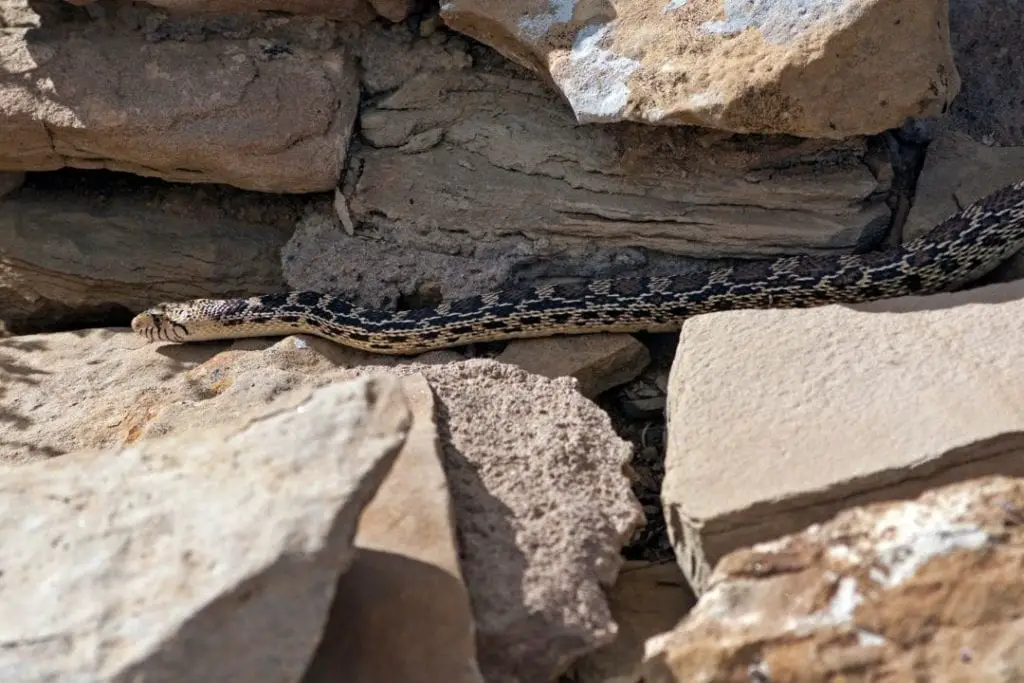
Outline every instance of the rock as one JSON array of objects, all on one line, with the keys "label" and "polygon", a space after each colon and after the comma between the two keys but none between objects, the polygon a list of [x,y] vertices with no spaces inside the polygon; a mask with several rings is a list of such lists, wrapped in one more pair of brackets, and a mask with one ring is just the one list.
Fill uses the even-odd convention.
[{"label": "rock", "polygon": [[956,128],[978,141],[1007,146],[1024,144],[1024,113],[1020,105],[1024,96],[1024,61],[1021,57],[1019,37],[1024,29],[1024,15],[1017,6],[998,0],[975,0],[971,2],[949,2],[950,35],[956,65],[963,80],[961,92],[951,104],[948,119]]},{"label": "rock", "polygon": [[[1024,178],[1024,149],[1017,147],[992,147],[973,140],[965,134],[947,127],[930,145],[915,192],[915,200],[904,227],[904,242],[919,237],[960,209],[1002,187]],[[1024,254],[1018,253],[984,279],[985,282],[1006,281],[1024,278]]]},{"label": "rock", "polygon": [[1024,553],[1024,533],[1019,512],[1024,509],[1024,480],[991,476],[931,491],[912,501],[884,503],[844,511],[831,520],[796,534],[734,552],[723,559],[711,577],[709,590],[674,632],[648,642],[649,654],[644,667],[645,683],[750,681],[893,680],[964,681],[1013,681],[1019,668],[1024,593],[1019,570]]},{"label": "rock", "polygon": [[371,498],[405,440],[411,417],[398,384],[393,378],[360,379],[311,392],[297,392],[233,424],[106,451],[87,451],[0,471],[0,543],[19,552],[5,556],[0,602],[4,605],[0,665],[5,681],[79,680],[102,681],[298,681],[320,639],[339,573],[349,564],[358,515]]},{"label": "rock", "polygon": [[677,565],[672,562],[656,564],[641,562],[630,562],[625,565],[609,595],[614,618],[619,625],[619,634],[614,642],[585,657],[573,667],[579,683],[636,683],[640,681],[645,644],[648,639],[673,629],[692,607],[695,601]]},{"label": "rock", "polygon": [[[298,15],[314,15],[341,21],[369,21],[375,17],[372,0],[343,0],[339,2],[331,2],[323,0],[153,0],[152,5],[166,9],[170,12],[182,14],[227,13],[285,12]],[[70,4],[81,6],[93,4],[96,0],[64,0]]]},{"label": "rock", "polygon": [[551,380],[490,360],[448,363],[449,354],[432,354],[438,365],[363,354],[312,337],[288,337],[276,343],[251,339],[239,344],[150,345],[125,330],[96,330],[0,339],[0,361],[17,384],[2,398],[6,419],[0,422],[0,463],[48,458],[80,446],[117,444],[208,427],[238,417],[302,388],[322,386],[368,373],[423,374],[437,398],[437,424],[460,547],[460,560],[476,623],[476,652],[482,677],[491,682],[549,680],[578,657],[614,640],[616,631],[603,590],[614,583],[621,561],[619,550],[643,519],[624,470],[632,447],[616,435],[605,412],[579,394],[570,378]]},{"label": "rock", "polygon": [[578,657],[613,641],[618,630],[609,613],[603,590],[614,584],[622,561],[619,550],[643,519],[623,472],[632,448],[616,436],[606,414],[576,391],[570,379],[549,380],[503,364],[483,360],[422,368],[438,398],[448,437],[443,446],[462,548],[463,569],[473,601],[477,627],[478,661],[487,683],[547,681],[554,678]]},{"label": "rock", "polygon": [[457,551],[452,506],[439,454],[439,437],[434,425],[435,405],[430,385],[420,374],[403,377],[404,394],[415,418],[403,447],[390,472],[361,517],[355,541],[358,551],[350,568],[340,577],[330,618],[318,651],[302,683],[374,683],[393,680],[409,683],[483,683],[475,659],[474,625],[468,593],[462,578]]},{"label": "rock", "polygon": [[611,388],[630,381],[640,374],[650,361],[650,355],[645,346],[629,334],[599,334],[595,335],[554,337],[511,341],[503,352],[497,356],[496,360],[518,366],[529,372],[549,378],[564,377],[573,377],[579,382],[578,389],[585,397],[592,398]]},{"label": "rock", "polygon": [[4,172],[0,172],[0,198],[2,198],[18,189],[24,184],[25,178],[25,173]]},{"label": "rock", "polygon": [[509,58],[551,79],[581,123],[635,121],[651,124],[692,125],[743,133],[784,134],[815,138],[837,138],[876,133],[901,125],[906,117],[941,115],[958,92],[960,82],[950,49],[946,2],[848,0],[834,3],[752,3],[712,0],[632,0],[584,7],[571,3],[454,0],[442,4],[442,18],[448,26],[491,46]]},{"label": "rock", "polygon": [[[678,258],[759,258],[807,252],[847,252],[890,219],[884,200],[889,181],[874,176],[868,167],[887,168],[888,160],[861,138],[833,141],[781,138],[753,139],[684,127],[580,126],[564,110],[564,102],[536,81],[485,62],[474,68],[452,66],[411,76],[362,110],[359,129],[369,144],[353,148],[351,166],[361,170],[344,185],[353,222],[374,235],[376,242],[348,236],[338,227],[322,228],[309,221],[290,244],[287,277],[297,287],[317,289],[332,283],[343,290],[370,289],[356,263],[374,263],[392,300],[424,283],[438,283],[445,298],[496,287],[520,272],[528,279],[634,275],[641,271],[674,273],[696,265]],[[410,154],[404,148],[423,130],[441,133],[443,142]],[[460,188],[458,203],[450,199],[452,186]],[[434,59],[423,50],[408,59]],[[440,47],[436,60],[452,59]],[[365,303],[384,299],[375,293]]]},{"label": "rock", "polygon": [[23,334],[51,329],[71,318],[78,322],[90,315],[107,315],[117,307],[136,313],[155,302],[209,296],[225,297],[286,290],[279,254],[301,210],[295,198],[256,198],[246,193],[218,188],[171,187],[153,182],[141,183],[101,174],[97,179],[64,189],[37,183],[26,187],[0,201],[0,316],[14,332]]},{"label": "rock", "polygon": [[408,18],[417,7],[415,0],[370,0],[370,3],[378,14],[392,22],[401,22]]},{"label": "rock", "polygon": [[[8,170],[52,170],[66,167],[119,170],[176,181],[222,183],[250,190],[296,193],[330,190],[337,184],[358,106],[358,81],[352,56],[337,48],[324,49],[333,39],[323,20],[252,19],[250,24],[195,27],[188,16],[170,17],[136,7],[115,18],[80,21],[59,5],[31,5],[23,0],[15,0],[3,10],[17,26],[0,35],[0,53],[5,54],[5,68],[0,74],[0,165]],[[45,83],[47,87],[25,88],[25,82]]]},{"label": "rock", "polygon": [[929,487],[990,473],[1024,474],[1024,462],[1017,455],[1024,431],[1024,368],[1017,360],[1024,309],[1024,280],[950,294],[901,298],[852,306],[834,305],[810,309],[733,311],[696,317],[685,323],[670,380],[668,411],[669,433],[662,497],[671,540],[684,573],[700,594],[711,566],[729,551],[797,531],[844,508],[875,500],[916,495]]},{"label": "rock", "polygon": [[[887,156],[861,138],[834,141],[770,138],[754,140],[691,128],[638,126],[579,126],[547,86],[509,68],[503,61],[475,54],[472,67],[452,56],[468,54],[452,40],[429,51],[419,40],[415,51],[388,34],[360,52],[376,83],[393,85],[360,112],[360,132],[369,144],[354,146],[344,190],[356,235],[346,235],[335,218],[303,222],[286,249],[285,276],[294,288],[340,291],[366,306],[387,305],[434,290],[439,300],[471,295],[505,286],[643,274],[673,274],[703,269],[693,258],[768,257],[805,252],[846,253],[888,225],[890,214],[885,204]],[[412,74],[381,68],[385,54],[398,54],[408,63],[432,65]],[[441,142],[421,146],[426,131]],[[458,187],[459,201],[452,201],[452,187]]]}]

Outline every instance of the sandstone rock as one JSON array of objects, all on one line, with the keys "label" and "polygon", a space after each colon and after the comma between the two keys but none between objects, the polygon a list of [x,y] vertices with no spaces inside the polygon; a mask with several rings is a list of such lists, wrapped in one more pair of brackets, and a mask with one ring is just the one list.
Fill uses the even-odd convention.
[{"label": "sandstone rock", "polygon": [[578,389],[585,397],[592,398],[611,388],[632,380],[641,373],[650,361],[650,355],[645,346],[629,334],[600,334],[572,337],[553,337],[512,341],[495,360],[517,366],[529,372],[551,378],[572,376],[579,382]]},{"label": "sandstone rock", "polygon": [[434,423],[435,405],[430,386],[421,375],[404,376],[402,383],[414,420],[404,445],[389,474],[361,516],[355,542],[358,550],[352,564],[339,580],[331,615],[317,654],[302,683],[375,683],[387,681],[414,683],[483,683],[476,664],[472,611],[458,561],[452,507],[440,458],[439,439]]},{"label": "sandstone rock", "polygon": [[629,0],[593,5],[522,0],[515,2],[491,2],[484,0],[451,0],[442,4],[442,17],[447,25],[491,46],[509,58],[550,78],[581,122],[637,121],[647,123],[696,125],[744,133],[788,134],[823,139],[875,133],[900,125],[907,116],[940,116],[958,92],[960,82],[950,50],[946,2],[851,0],[832,3],[750,3],[713,0]]},{"label": "sandstone rock", "polygon": [[[846,252],[888,226],[889,212],[883,201],[889,181],[873,175],[869,167],[889,168],[886,156],[858,137],[840,141],[747,138],[689,128],[633,126],[579,126],[543,84],[485,62],[478,67],[419,72],[362,110],[359,129],[370,145],[353,147],[351,167],[360,169],[344,185],[353,222],[373,234],[378,242],[348,237],[338,226],[328,230],[310,223],[296,234],[286,275],[293,284],[315,289],[328,285],[355,290],[366,278],[353,263],[370,262],[381,269],[382,279],[413,288],[424,283],[439,283],[444,297],[478,292],[519,274],[523,279],[607,276],[659,270],[673,273],[696,266],[677,257],[766,257],[807,252]],[[422,131],[437,131],[442,141],[412,154],[404,149]],[[638,253],[632,249],[647,249],[664,254]],[[448,55],[438,47],[439,62]],[[422,253],[406,253],[410,245]]]},{"label": "sandstone rock", "polygon": [[644,668],[645,683],[848,680],[1014,681],[1020,668],[1024,593],[1019,569],[1024,558],[1024,534],[1020,515],[1024,505],[1024,480],[997,477],[980,479],[929,492],[914,501],[879,504],[845,511],[829,521],[798,534],[734,552],[723,559],[712,575],[708,592],[674,632],[648,642],[649,655]]},{"label": "sandstone rock", "polygon": [[[85,22],[64,16],[60,5],[32,5],[16,0],[1,11],[12,27],[0,37],[5,67],[0,75],[0,168],[7,170],[52,170],[66,167],[120,170],[177,181],[222,183],[267,192],[309,192],[333,189],[338,180],[358,105],[358,82],[352,57],[341,50],[321,47],[333,39],[322,20],[282,22],[271,17],[244,25],[206,25],[199,32],[187,17],[167,17],[135,7],[119,17]],[[30,81],[46,87],[26,87]]]},{"label": "sandstone rock", "polygon": [[0,462],[45,458],[88,444],[115,444],[202,428],[235,418],[303,387],[316,387],[365,373],[424,374],[437,398],[437,422],[460,547],[460,563],[473,608],[478,663],[484,679],[490,682],[548,680],[582,654],[613,641],[616,631],[602,590],[614,583],[621,561],[619,549],[643,519],[623,471],[632,449],[616,435],[606,414],[576,391],[570,379],[549,380],[495,361],[446,362],[450,355],[431,354],[443,366],[367,355],[309,337],[290,337],[273,344],[257,339],[238,344],[150,345],[124,330],[90,331],[0,339],[0,358],[15,385],[3,398],[5,420],[0,421]]},{"label": "sandstone rock", "polygon": [[2,613],[0,664],[5,681],[79,680],[102,681],[298,681],[319,641],[338,576],[349,563],[358,515],[387,473],[406,436],[410,419],[398,382],[390,377],[339,384],[316,392],[297,392],[241,421],[204,432],[185,433],[116,450],[79,453],[0,471],[0,543],[18,552],[6,554],[0,593]]},{"label": "sandstone rock", "polygon": [[613,615],[619,626],[619,634],[614,642],[583,658],[574,668],[578,683],[636,683],[640,680],[646,640],[673,629],[692,607],[695,601],[677,565],[671,562],[658,564],[631,562],[625,565],[609,595]]},{"label": "sandstone rock", "polygon": [[1024,367],[1018,361],[1024,306],[1024,280],[951,294],[902,298],[852,306],[835,305],[803,310],[751,310],[699,316],[685,323],[670,379],[666,473],[662,494],[669,533],[684,573],[698,592],[705,588],[708,570],[724,553],[798,530],[848,507],[869,501],[914,495],[929,487],[990,473],[1024,474],[1024,459],[1018,457],[1024,431]]},{"label": "sandstone rock", "polygon": [[74,187],[61,189],[37,183],[26,187],[0,201],[0,317],[17,333],[37,332],[62,323],[69,317],[79,321],[91,313],[107,314],[118,306],[135,313],[157,301],[209,296],[231,296],[286,290],[279,255],[300,211],[295,198],[258,199],[246,193],[213,188],[193,189],[106,177]]}]

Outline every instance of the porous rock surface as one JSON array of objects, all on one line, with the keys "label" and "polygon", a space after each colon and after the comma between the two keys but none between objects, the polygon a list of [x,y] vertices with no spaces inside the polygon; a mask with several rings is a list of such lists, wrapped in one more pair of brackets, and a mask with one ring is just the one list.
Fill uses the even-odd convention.
[{"label": "porous rock surface", "polygon": [[473,609],[479,667],[487,681],[535,681],[554,677],[578,656],[613,641],[616,631],[602,590],[613,583],[621,563],[619,550],[643,518],[622,469],[632,455],[629,445],[614,434],[607,415],[577,392],[572,378],[549,380],[494,361],[451,362],[451,354],[429,354],[415,364],[366,355],[311,337],[290,337],[271,345],[264,340],[248,340],[232,345],[150,345],[124,329],[0,339],[0,361],[13,370],[16,383],[3,397],[6,418],[0,425],[4,461],[24,461],[56,455],[87,445],[113,445],[217,424],[302,387],[319,386],[367,373],[424,374],[437,398],[437,421],[461,553],[460,560]]},{"label": "porous rock surface", "polygon": [[1024,367],[1019,363],[1024,302],[1024,279],[950,294],[902,298],[857,305],[832,305],[809,309],[733,311],[700,316],[685,323],[670,377],[668,408],[669,434],[662,496],[670,537],[684,572],[697,591],[704,591],[711,566],[731,550],[797,531],[844,508],[876,500],[915,495],[928,488],[974,476],[998,473],[1024,477],[1024,411]]},{"label": "porous rock surface", "polygon": [[906,117],[941,115],[959,91],[960,81],[950,49],[946,0],[838,0],[834,2],[747,2],[728,0],[621,0],[605,3],[580,3],[570,0],[450,0],[441,4],[444,23],[495,48],[505,56],[549,77],[582,122],[637,121],[652,124],[697,125],[736,132],[782,134],[826,138],[875,133],[901,125]]},{"label": "porous rock surface", "polygon": [[913,500],[884,503],[844,511],[831,520],[796,534],[730,553],[716,567],[704,597],[673,632],[648,640],[648,656],[643,670],[645,683],[784,681],[805,682],[831,680],[1017,681],[1021,664],[1020,644],[1024,635],[1024,588],[1019,569],[1024,558],[1024,480],[990,476],[930,491]]},{"label": "porous rock surface", "polygon": [[265,683],[298,680],[319,642],[337,579],[352,559],[357,517],[390,469],[410,427],[410,413],[395,377],[347,381],[314,391],[302,390],[219,426],[106,450],[82,451],[0,470],[0,541],[6,549],[0,591],[0,667],[5,682],[146,680],[155,682],[218,681]]}]

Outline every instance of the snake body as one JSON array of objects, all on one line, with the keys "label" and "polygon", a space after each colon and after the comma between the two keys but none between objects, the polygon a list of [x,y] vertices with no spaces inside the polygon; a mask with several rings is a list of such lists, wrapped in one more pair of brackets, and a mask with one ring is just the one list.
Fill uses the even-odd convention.
[{"label": "snake body", "polygon": [[597,280],[582,284],[547,285],[523,290],[510,289],[456,300],[432,308],[392,311],[359,308],[339,297],[309,290],[234,299],[203,299],[158,305],[136,316],[131,327],[146,339],[182,342],[307,333],[366,351],[387,354],[412,354],[475,342],[595,332],[658,332],[678,330],[686,318],[702,313],[745,308],[798,308],[835,303],[856,303],[908,295],[952,291],[991,271],[1024,246],[1024,184],[1023,180],[995,192],[957,212],[919,238],[891,250],[854,255],[798,256],[747,262],[694,275]]}]

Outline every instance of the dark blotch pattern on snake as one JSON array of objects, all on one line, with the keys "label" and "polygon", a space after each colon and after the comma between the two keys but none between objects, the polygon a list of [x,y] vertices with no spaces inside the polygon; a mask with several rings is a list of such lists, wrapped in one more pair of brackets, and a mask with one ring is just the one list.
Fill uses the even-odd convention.
[{"label": "dark blotch pattern on snake", "polygon": [[703,313],[745,308],[799,308],[835,303],[851,303],[955,290],[986,274],[1024,246],[1024,185],[1022,181],[998,191],[956,213],[922,237],[889,251],[854,255],[786,257],[711,270],[701,275],[597,280],[583,285],[547,286],[479,295],[427,308],[395,312],[355,307],[339,297],[313,292],[295,292],[226,300],[204,299],[158,305],[134,317],[132,329],[151,340],[183,342],[306,333],[375,353],[410,354],[475,342],[595,332],[661,332],[679,329],[686,318]]}]

